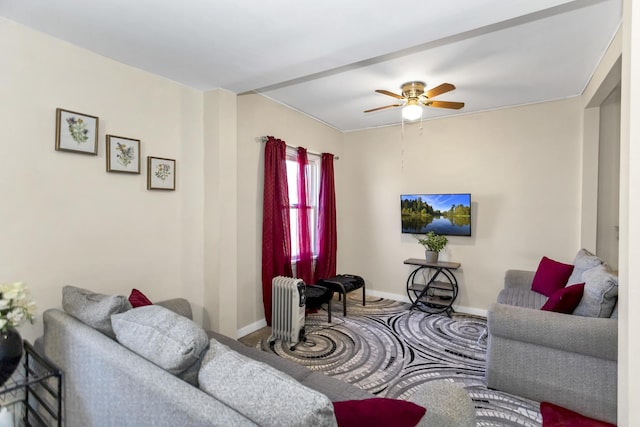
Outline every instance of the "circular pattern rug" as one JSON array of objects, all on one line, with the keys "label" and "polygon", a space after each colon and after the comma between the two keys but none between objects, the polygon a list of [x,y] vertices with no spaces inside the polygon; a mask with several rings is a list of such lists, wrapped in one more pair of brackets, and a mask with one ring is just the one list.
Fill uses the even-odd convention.
[{"label": "circular pattern rug", "polygon": [[306,316],[306,340],[292,348],[278,339],[272,346],[265,335],[256,345],[262,349],[355,385],[381,397],[406,399],[423,383],[435,380],[448,380],[463,386],[475,402],[478,426],[542,426],[538,403],[489,389],[484,386],[484,375],[486,360],[486,319],[454,312],[452,318],[442,315],[428,315],[418,310],[409,310],[410,304],[380,298],[368,297],[363,308],[360,292],[355,292],[347,297],[348,316],[342,317],[342,302],[334,300],[332,304],[332,323],[327,323],[327,312],[323,310]]}]

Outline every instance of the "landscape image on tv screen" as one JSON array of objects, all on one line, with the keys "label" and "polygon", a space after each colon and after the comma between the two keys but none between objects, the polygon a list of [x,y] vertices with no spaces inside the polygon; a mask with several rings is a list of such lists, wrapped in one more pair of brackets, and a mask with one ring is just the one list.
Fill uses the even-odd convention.
[{"label": "landscape image on tv screen", "polygon": [[423,234],[432,231],[438,234],[456,236],[471,236],[471,199],[470,194],[410,194],[401,196],[401,211],[402,233]]}]

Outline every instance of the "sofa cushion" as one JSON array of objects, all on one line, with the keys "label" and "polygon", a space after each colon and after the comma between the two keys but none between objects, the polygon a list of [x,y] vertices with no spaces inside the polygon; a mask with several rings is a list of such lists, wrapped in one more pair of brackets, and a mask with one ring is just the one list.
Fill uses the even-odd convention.
[{"label": "sofa cushion", "polygon": [[610,318],[614,319],[618,319],[618,310],[619,304],[616,303],[615,307],[614,308],[610,317]]},{"label": "sofa cushion", "polygon": [[133,288],[128,298],[128,299],[131,304],[133,308],[135,308],[148,305],[152,305],[152,303],[140,290]]},{"label": "sofa cushion", "polygon": [[205,392],[234,409],[261,426],[337,426],[331,401],[325,396],[304,386],[285,374],[265,364],[246,357],[234,351],[212,339],[203,360],[198,377],[199,387]]},{"label": "sofa cushion", "polygon": [[602,317],[606,318],[610,317],[617,302],[618,290],[618,277],[608,270],[607,266],[603,264],[588,270],[583,273],[582,278],[585,283],[583,298],[572,314],[577,315],[591,317]]},{"label": "sofa cushion", "polygon": [[412,402],[401,400],[386,398],[373,398],[364,400],[353,400],[337,402],[333,402],[336,419],[339,427],[358,427],[362,426],[373,427],[385,427],[389,426],[400,427],[415,427],[422,418],[426,412],[425,408]]},{"label": "sofa cushion", "polygon": [[544,305],[548,298],[540,293],[528,289],[520,288],[505,288],[498,294],[497,301],[498,303],[528,308],[539,309]]},{"label": "sofa cushion", "polygon": [[574,267],[569,264],[565,264],[551,259],[547,257],[543,257],[540,262],[534,276],[531,288],[532,290],[549,297],[557,290],[565,287]]},{"label": "sofa cushion", "polygon": [[583,273],[586,271],[604,264],[602,260],[584,248],[578,251],[574,260],[574,268],[567,282],[567,285],[582,283],[585,281],[582,278]]},{"label": "sofa cushion", "polygon": [[418,405],[427,408],[426,414],[421,419],[417,427],[476,427],[477,423],[475,405],[469,394],[461,384],[448,379],[430,379],[414,388],[415,391],[406,399]]},{"label": "sofa cushion", "polygon": [[166,300],[157,301],[153,304],[164,307],[172,311],[189,319],[193,320],[193,316],[190,303],[187,299],[179,297]]},{"label": "sofa cushion", "polygon": [[132,308],[131,305],[125,296],[117,295],[107,295],[93,292],[93,291],[73,286],[64,286],[62,292],[62,306],[64,311],[91,327],[114,339],[115,337],[111,321],[111,315],[128,311]]},{"label": "sofa cushion", "polygon": [[549,402],[542,402],[540,405],[540,410],[543,421],[543,427],[566,427],[570,426],[583,427],[615,427],[615,425],[610,423],[586,417],[578,413],[551,403]]},{"label": "sofa cushion", "polygon": [[171,373],[176,375],[192,369],[193,365],[199,362],[208,344],[208,338],[206,332],[199,326],[189,319],[158,305],[149,305],[130,310],[130,311],[112,316],[112,323],[116,338],[122,345]]},{"label": "sofa cushion", "polygon": [[580,302],[582,298],[585,284],[577,284],[565,287],[555,292],[541,308],[543,310],[569,314],[573,313],[573,312]]}]

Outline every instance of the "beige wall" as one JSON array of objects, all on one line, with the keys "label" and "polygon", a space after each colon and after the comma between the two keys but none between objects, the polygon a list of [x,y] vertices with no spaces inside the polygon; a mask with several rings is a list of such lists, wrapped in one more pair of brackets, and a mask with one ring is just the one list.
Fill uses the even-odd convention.
[{"label": "beige wall", "polygon": [[[138,287],[153,300],[180,295],[199,302],[203,294],[202,261],[202,93],[94,54],[0,18],[0,50],[3,56],[0,71],[0,189],[0,282],[24,281],[28,284],[37,303],[39,316],[47,308],[60,306],[62,285],[72,284],[108,293],[129,293],[132,287]],[[143,162],[141,175],[106,173],[105,133],[141,139],[141,154],[177,159],[177,192],[146,191],[146,166]],[[94,115],[100,118],[98,156],[54,151],[56,107]],[[40,317],[35,325],[20,328],[26,338],[33,339],[42,332]]]},{"label": "beige wall", "polygon": [[233,337],[238,329],[237,318],[237,261],[238,257],[237,246],[237,182],[236,173],[238,160],[236,128],[236,95],[227,91],[215,90],[205,93],[204,112],[204,157],[205,171],[204,180],[205,184],[204,201],[205,211],[204,218],[205,240],[205,275],[204,304],[206,308],[204,326]]},{"label": "beige wall", "polygon": [[[257,140],[263,136],[273,136],[283,140],[290,146],[302,146],[315,153],[329,152],[341,158],[334,163],[336,183],[342,183],[346,163],[343,159],[343,133],[257,94],[238,95],[238,168],[237,172],[238,188],[237,204],[238,222],[238,325],[249,331],[264,323],[264,312],[262,302],[261,279],[262,200],[263,182],[264,144]],[[346,194],[342,185],[337,184],[336,192],[338,216],[338,230],[342,230],[344,214],[342,207]],[[343,244],[343,238],[339,231],[338,252]]]},{"label": "beige wall", "polygon": [[425,252],[412,236],[400,234],[399,196],[405,193],[472,193],[472,237],[451,237],[441,259],[460,262],[462,267],[458,274],[460,293],[457,305],[468,311],[483,313],[501,289],[505,270],[510,268],[535,269],[542,255],[571,263],[579,245],[580,172],[581,152],[582,106],[579,98],[428,121],[418,124],[406,125],[404,131],[398,126],[348,133],[345,138],[345,162],[349,165],[341,184],[350,196],[343,201],[342,245],[338,257],[346,270],[365,276],[369,290],[380,292],[382,296],[406,297],[406,279],[411,269],[402,262],[409,257],[423,258]]}]

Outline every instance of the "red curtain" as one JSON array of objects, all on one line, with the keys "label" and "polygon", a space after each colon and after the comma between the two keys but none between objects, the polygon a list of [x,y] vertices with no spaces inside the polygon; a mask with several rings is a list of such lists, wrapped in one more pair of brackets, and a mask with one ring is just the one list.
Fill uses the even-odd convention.
[{"label": "red curtain", "polygon": [[296,269],[297,277],[302,279],[307,284],[312,284],[316,282],[313,279],[313,254],[311,244],[311,237],[310,222],[311,208],[308,198],[307,186],[308,172],[309,170],[307,152],[305,148],[297,147],[297,153],[298,175],[298,193],[297,220],[299,253],[299,257],[296,263]]},{"label": "red curtain", "polygon": [[316,280],[332,277],[336,275],[337,236],[336,217],[335,184],[334,179],[333,154],[323,153],[321,160],[321,170],[319,200],[318,235],[319,243],[319,251],[316,265],[315,276]]},{"label": "red curtain", "polygon": [[284,141],[269,136],[265,148],[264,179],[263,212],[262,277],[263,302],[267,324],[271,326],[272,296],[272,279],[279,275],[292,277],[291,262],[291,252],[289,202],[286,163],[286,145]]}]

